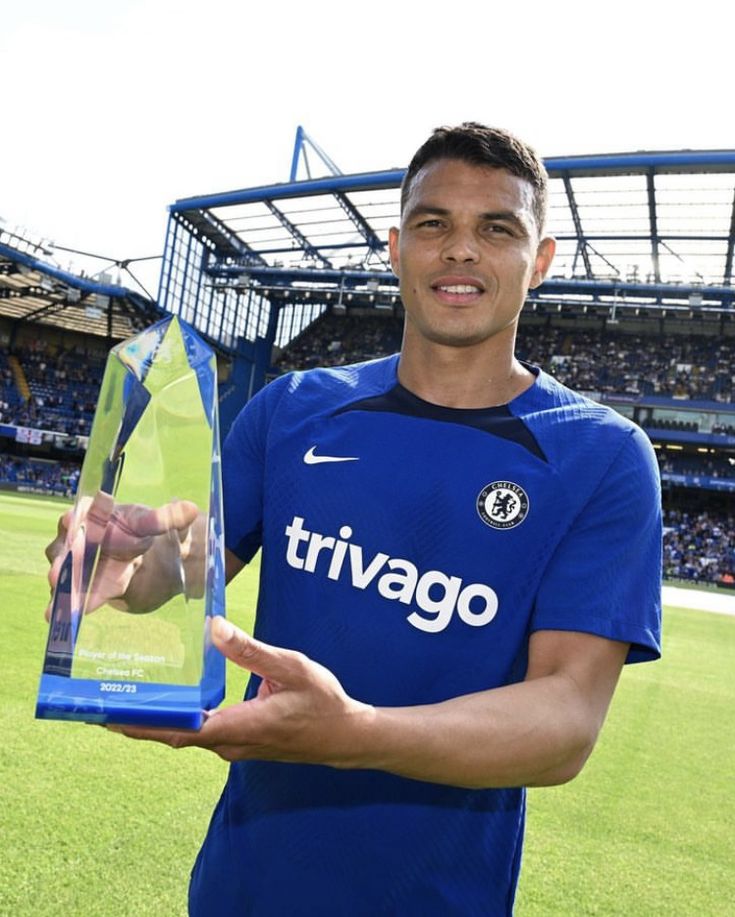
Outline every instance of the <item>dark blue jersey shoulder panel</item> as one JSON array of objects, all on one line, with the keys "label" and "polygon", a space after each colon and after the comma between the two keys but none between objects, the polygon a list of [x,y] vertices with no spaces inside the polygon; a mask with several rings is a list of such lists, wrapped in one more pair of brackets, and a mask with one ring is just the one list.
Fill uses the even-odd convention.
[{"label": "dark blue jersey shoulder panel", "polygon": [[544,462],[547,458],[533,434],[521,419],[513,415],[507,406],[501,406],[475,409],[465,408],[451,408],[437,405],[424,401],[398,383],[394,387],[382,394],[350,403],[338,409],[332,416],[352,411],[366,411],[401,414],[441,422],[467,426],[516,443]]}]

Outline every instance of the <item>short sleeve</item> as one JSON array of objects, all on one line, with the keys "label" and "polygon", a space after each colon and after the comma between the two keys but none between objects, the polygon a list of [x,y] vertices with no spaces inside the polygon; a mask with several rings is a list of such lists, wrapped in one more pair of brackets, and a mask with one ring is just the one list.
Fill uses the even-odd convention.
[{"label": "short sleeve", "polygon": [[253,557],[261,545],[263,508],[263,485],[268,428],[273,405],[283,389],[286,377],[281,377],[256,394],[245,406],[235,420],[225,440],[222,453],[223,498],[225,538],[225,546],[246,564]]},{"label": "short sleeve", "polygon": [[632,644],[626,662],[646,661],[659,658],[661,650],[661,600],[662,532],[660,482],[655,454],[645,434],[635,426],[628,433],[598,485],[553,555],[540,584],[531,625],[533,631],[545,629],[580,631]]}]

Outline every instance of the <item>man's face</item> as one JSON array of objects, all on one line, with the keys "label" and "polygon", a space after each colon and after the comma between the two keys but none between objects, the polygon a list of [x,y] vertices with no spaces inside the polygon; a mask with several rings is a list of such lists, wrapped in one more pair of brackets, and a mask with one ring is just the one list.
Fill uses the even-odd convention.
[{"label": "man's face", "polygon": [[554,241],[549,238],[540,240],[533,213],[533,189],[529,182],[502,169],[478,166],[454,159],[441,159],[429,163],[416,175],[404,207],[400,232],[393,227],[389,239],[391,264],[400,281],[401,296],[406,312],[405,347],[417,338],[453,347],[476,345],[491,340],[513,343],[517,321],[529,286],[540,285],[553,257]]}]

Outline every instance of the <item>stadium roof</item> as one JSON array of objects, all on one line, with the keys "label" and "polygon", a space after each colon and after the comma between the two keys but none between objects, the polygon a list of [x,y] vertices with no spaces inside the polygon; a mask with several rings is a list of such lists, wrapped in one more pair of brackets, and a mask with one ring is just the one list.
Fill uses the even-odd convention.
[{"label": "stadium roof", "polygon": [[[557,237],[558,247],[552,275],[537,292],[537,298],[589,301],[631,297],[657,305],[700,305],[730,309],[733,303],[733,255],[735,247],[735,150],[642,152],[546,159],[550,180],[549,230]],[[207,271],[210,283],[222,287],[254,283],[264,293],[284,286],[362,288],[395,293],[396,282],[390,270],[387,251],[388,229],[398,223],[401,169],[349,175],[339,174],[333,163],[317,150],[333,175],[294,181],[300,145],[308,138],[298,136],[291,182],[182,199],[170,206],[171,215],[215,252]]]},{"label": "stadium roof", "polygon": [[[110,261],[110,270],[88,275],[55,262],[56,251],[73,251],[29,238],[24,232],[0,230],[0,314],[18,321],[33,321],[119,340],[157,319],[161,308],[181,314],[220,347],[234,352],[238,341],[272,336],[268,324],[277,319],[276,343],[284,344],[329,305],[399,307],[398,282],[390,269],[387,250],[388,229],[398,223],[401,169],[345,175],[299,127],[289,182],[181,199],[172,204],[157,306],[151,298],[120,285],[121,270],[129,270],[130,261]],[[697,310],[705,317],[722,322],[735,318],[733,263],[735,247],[735,151],[683,151],[560,157],[545,160],[550,176],[549,230],[557,237],[558,249],[551,276],[529,296],[529,308],[600,312],[614,316],[617,308],[687,317]],[[306,147],[315,152],[328,174],[313,177]],[[300,163],[306,167],[306,179],[297,180]]]},{"label": "stadium roof", "polygon": [[112,281],[111,277],[104,273],[95,278],[62,269],[53,259],[53,250],[23,231],[17,229],[13,232],[0,230],[0,316],[20,322],[36,322],[86,334],[94,334],[115,340],[124,339],[159,318],[161,312],[153,301]]}]

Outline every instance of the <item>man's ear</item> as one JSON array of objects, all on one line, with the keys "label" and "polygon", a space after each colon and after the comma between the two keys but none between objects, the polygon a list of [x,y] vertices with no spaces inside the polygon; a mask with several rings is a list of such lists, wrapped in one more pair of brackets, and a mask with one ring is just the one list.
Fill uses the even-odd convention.
[{"label": "man's ear", "polygon": [[556,240],[550,236],[545,236],[539,243],[537,250],[532,278],[529,287],[530,289],[534,289],[541,285],[549,270],[556,250]]},{"label": "man's ear", "polygon": [[399,230],[395,227],[391,227],[389,230],[389,236],[388,240],[390,261],[393,272],[398,277],[400,276],[399,271],[400,266],[399,249]]}]

